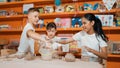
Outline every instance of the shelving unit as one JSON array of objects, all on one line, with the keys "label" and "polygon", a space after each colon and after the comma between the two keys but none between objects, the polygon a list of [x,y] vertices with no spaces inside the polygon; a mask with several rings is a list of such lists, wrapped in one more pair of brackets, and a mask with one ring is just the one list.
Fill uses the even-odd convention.
[{"label": "shelving unit", "polygon": [[[21,15],[5,16],[0,16],[0,26],[1,24],[5,24],[7,23],[15,28],[5,29],[0,29],[0,38],[5,38],[9,40],[12,39],[20,39],[20,36],[24,26],[26,23],[27,15],[21,14]],[[75,16],[76,17],[80,17],[85,14],[87,13],[100,14],[115,14],[116,12],[120,12],[120,9],[112,9],[112,10],[104,12],[94,11],[82,11],[72,12],[68,12],[56,13],[58,12],[50,13],[46,13],[40,14],[40,18],[46,19],[45,20],[45,22],[50,21],[48,20],[53,21],[53,19],[58,17],[60,18],[64,18],[71,17],[71,18]],[[23,4],[26,4],[33,3],[35,7],[39,7],[41,4],[42,6],[54,4],[54,0],[30,0],[32,1],[26,0],[22,0],[24,1],[16,2],[0,3],[0,10],[14,10],[21,13],[23,12],[22,8]],[[103,29],[109,38],[111,40],[116,41],[120,41],[120,27],[103,27]],[[82,30],[82,28],[59,28],[57,29],[58,33],[74,33],[78,32]],[[37,28],[36,31],[40,33],[45,33],[46,29],[44,28]],[[73,1],[71,0],[61,0],[63,4],[68,3],[73,3]],[[119,58],[120,58],[120,55],[115,55],[109,54],[108,57]],[[95,0],[97,1],[91,0],[87,0],[88,3],[100,2],[103,0]],[[78,5],[79,3],[81,4],[87,1],[85,0],[86,1],[82,0],[78,0]],[[107,64],[109,64],[107,65],[111,64],[111,62],[110,60]],[[109,65],[107,68],[111,68]],[[18,25],[18,29],[17,27]]]},{"label": "shelving unit", "polygon": [[[10,25],[14,27],[15,28],[7,29],[0,29],[0,35],[4,37],[4,34],[2,33],[8,33],[8,32],[12,33],[17,32],[21,33],[23,28],[26,23],[27,15],[21,14],[23,15],[4,16],[0,16],[0,24],[1,24],[5,23],[4,24],[8,23]],[[65,12],[59,13],[61,12],[46,13],[40,14],[40,18],[46,19],[45,20],[45,22],[52,21],[53,21],[54,18],[63,18],[72,17],[70,18],[75,17],[80,17],[85,14],[87,13],[100,14],[115,14],[115,13],[120,11],[120,9],[111,9],[113,10],[102,12],[97,11],[99,10],[95,11],[85,11],[69,12]],[[23,0],[23,1],[16,2],[0,3],[0,10],[14,10],[21,13],[24,11],[22,10],[23,4],[28,4],[33,3],[35,7],[39,7],[41,5],[43,6],[48,5],[52,5],[54,4],[54,0],[30,0],[32,1],[27,0]],[[120,38],[117,38],[117,39],[113,37],[120,36],[118,31],[120,30],[120,27],[103,27],[103,28],[105,32],[106,33],[107,33],[110,38],[111,41],[112,39],[115,40],[119,41],[120,39]],[[77,32],[83,29],[81,28],[65,28],[67,29],[62,28],[58,28],[58,32],[60,32],[64,31],[66,34],[66,32],[69,33],[69,31],[73,31],[70,33],[74,32]],[[78,0],[79,1],[73,3],[77,4],[79,4],[80,5],[86,2],[86,3],[91,3],[91,4],[99,2],[97,3],[100,3],[102,2],[102,0],[96,0],[98,1],[91,0],[87,0],[87,2],[86,1]],[[67,4],[72,3],[74,2],[71,0],[61,0],[62,2],[62,4]],[[45,28],[41,28],[39,29],[35,30],[38,32],[45,32]],[[14,21],[15,18],[18,21]],[[18,26],[19,28],[16,27]]]}]

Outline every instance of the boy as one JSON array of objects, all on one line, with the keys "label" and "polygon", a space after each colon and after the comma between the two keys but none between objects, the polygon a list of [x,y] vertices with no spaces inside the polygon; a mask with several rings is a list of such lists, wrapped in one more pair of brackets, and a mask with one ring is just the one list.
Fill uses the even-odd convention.
[{"label": "boy", "polygon": [[55,41],[59,41],[60,39],[60,38],[55,36],[55,35],[57,31],[56,32],[57,27],[56,29],[56,24],[52,22],[51,22],[47,24],[46,28],[47,32],[46,30],[47,35],[43,35],[42,37],[45,41],[46,39],[44,46],[43,44],[39,44],[42,46],[46,48],[50,49],[50,48],[57,51],[57,54],[61,53],[61,44],[55,42]]},{"label": "boy", "polygon": [[18,48],[17,57],[17,58],[21,59],[22,58],[26,55],[27,52],[30,52],[33,56],[34,54],[34,42],[35,40],[39,40],[43,41],[38,33],[35,32],[35,25],[38,24],[39,16],[39,10],[35,8],[30,8],[28,11],[28,19],[27,23],[24,28],[20,39],[20,43]]}]

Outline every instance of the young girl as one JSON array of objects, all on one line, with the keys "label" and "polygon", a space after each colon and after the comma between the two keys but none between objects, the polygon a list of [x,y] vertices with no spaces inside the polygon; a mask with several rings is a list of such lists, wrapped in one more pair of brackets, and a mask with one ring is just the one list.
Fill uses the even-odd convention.
[{"label": "young girl", "polygon": [[107,43],[106,43],[108,40],[107,36],[105,35],[102,29],[102,26],[101,21],[92,14],[90,13],[85,14],[82,18],[82,26],[83,30],[75,34],[73,37],[66,40],[65,40],[58,42],[64,44],[72,42],[76,40],[78,41],[80,48],[81,46],[82,52],[82,54],[81,52],[83,58],[88,57],[90,58],[87,60],[92,61],[98,61],[98,57],[102,58],[103,59],[107,59]]}]

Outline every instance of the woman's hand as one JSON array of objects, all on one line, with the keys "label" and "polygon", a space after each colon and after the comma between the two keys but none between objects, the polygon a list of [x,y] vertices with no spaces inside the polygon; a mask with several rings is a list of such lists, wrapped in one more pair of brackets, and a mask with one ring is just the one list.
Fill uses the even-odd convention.
[{"label": "woman's hand", "polygon": [[104,59],[107,59],[107,48],[105,47],[103,47],[102,46],[101,51],[97,51],[86,46],[85,47],[84,45],[85,49],[88,49],[86,50]]}]

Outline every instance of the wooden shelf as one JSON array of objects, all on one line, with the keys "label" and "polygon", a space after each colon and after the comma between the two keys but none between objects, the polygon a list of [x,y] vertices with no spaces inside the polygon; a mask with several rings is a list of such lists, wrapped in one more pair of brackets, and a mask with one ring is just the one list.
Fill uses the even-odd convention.
[{"label": "wooden shelf", "polygon": [[0,33],[5,32],[22,32],[22,29],[0,29]]},{"label": "wooden shelf", "polygon": [[[82,28],[58,28],[57,31],[78,31],[82,30]],[[22,28],[21,30],[19,29],[1,29],[0,32],[22,32]],[[46,28],[39,28],[35,29],[37,32],[45,32],[46,30]]]},{"label": "wooden shelf", "polygon": [[120,58],[120,55],[110,54],[108,54],[108,57],[113,57]]},{"label": "wooden shelf", "polygon": [[116,13],[117,9],[111,9],[110,11],[106,10],[105,12],[99,12],[98,10],[94,11],[80,11],[79,14],[84,14],[88,13],[99,14],[107,14],[112,13]]},{"label": "wooden shelf", "polygon": [[120,8],[118,8],[117,7],[116,12],[120,12]]},{"label": "wooden shelf", "polygon": [[78,31],[82,30],[82,28],[58,28],[57,31]]},{"label": "wooden shelf", "polygon": [[59,17],[60,18],[73,17],[75,14],[75,12],[57,12],[59,13],[56,12],[54,13],[48,13],[40,14],[40,18],[55,18]]},{"label": "wooden shelf", "polygon": [[120,27],[103,27],[103,30],[120,30]]},{"label": "wooden shelf", "polygon": [[[79,17],[87,13],[100,14],[111,14],[117,12],[115,11],[119,11],[116,9],[112,9],[112,10],[104,12],[94,11],[86,11],[72,12],[58,12],[50,13],[46,13],[40,14],[40,18],[46,19],[47,18],[48,19],[53,18],[57,18],[57,17],[61,18],[65,18],[70,17],[68,18],[73,17]],[[0,19],[4,19],[5,17],[5,19],[12,18],[23,18],[28,16],[26,15],[15,15],[11,16],[0,16]],[[120,9],[119,8],[119,10],[120,10]]]},{"label": "wooden shelf", "polygon": [[23,15],[15,15],[11,16],[0,16],[0,19],[6,19],[11,18],[9,19],[14,18],[23,18],[25,16]]},{"label": "wooden shelf", "polygon": [[[11,2],[0,2],[0,7],[8,5],[17,5],[30,3],[43,4],[54,4],[54,0],[37,0],[29,1],[31,0],[27,1],[29,0],[25,1],[21,1]],[[60,2],[65,3],[70,3],[74,1],[70,0],[63,0]],[[84,0],[79,0],[76,2],[84,2]],[[93,0],[86,0],[89,1],[95,1]],[[98,0],[96,1],[100,1],[102,0]]]},{"label": "wooden shelf", "polygon": [[35,1],[23,1],[11,2],[2,2],[0,3],[0,7],[8,5],[17,5],[24,4],[33,3],[46,4],[54,3],[54,0],[37,0]]},{"label": "wooden shelf", "polygon": [[[81,26],[80,28],[57,28],[57,31],[81,31],[82,30]],[[0,29],[0,32],[22,32],[22,29]],[[103,27],[103,30],[120,30],[120,27]],[[44,28],[39,28],[35,29],[36,31],[41,32],[45,32],[46,30],[45,26]]]},{"label": "wooden shelf", "polygon": [[[82,30],[82,28],[57,28],[57,31],[78,31]],[[46,31],[46,28],[40,28],[36,29],[36,31],[41,31],[39,32]]]},{"label": "wooden shelf", "polygon": [[38,28],[34,30],[40,32],[45,32],[46,30],[46,28],[44,27],[42,28]]},{"label": "wooden shelf", "polygon": [[54,18],[59,17],[60,18],[73,17],[78,17],[82,16],[87,13],[100,14],[111,14],[116,13],[117,9],[112,9],[112,10],[104,12],[94,11],[86,11],[72,12],[60,12],[48,13],[40,14],[40,18],[48,18],[46,19],[50,18]]}]

